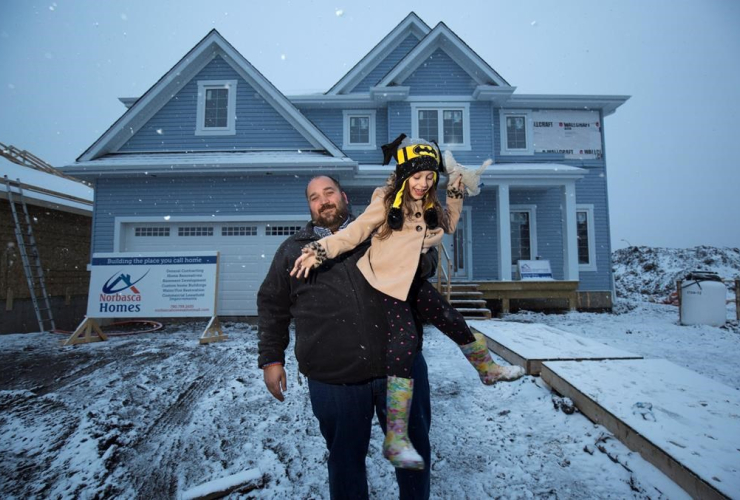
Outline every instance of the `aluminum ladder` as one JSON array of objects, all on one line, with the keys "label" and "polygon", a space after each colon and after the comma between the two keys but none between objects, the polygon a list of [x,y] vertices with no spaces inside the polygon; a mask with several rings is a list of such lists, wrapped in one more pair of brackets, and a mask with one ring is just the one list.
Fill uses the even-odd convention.
[{"label": "aluminum ladder", "polygon": [[[55,330],[55,325],[45,283],[44,275],[27,205],[24,198],[20,180],[12,181],[5,174],[4,179],[7,190],[7,194],[15,225],[15,232],[32,302],[41,332]],[[23,220],[19,215],[15,205],[14,195],[11,186],[16,187],[18,191],[18,200],[23,210]]]}]

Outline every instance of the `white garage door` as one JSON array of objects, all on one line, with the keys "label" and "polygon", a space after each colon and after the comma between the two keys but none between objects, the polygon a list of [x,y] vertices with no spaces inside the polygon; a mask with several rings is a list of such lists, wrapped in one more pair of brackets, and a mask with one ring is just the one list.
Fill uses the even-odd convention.
[{"label": "white garage door", "polygon": [[222,316],[245,315],[257,315],[256,298],[257,292],[268,270],[275,252],[283,241],[303,227],[305,222],[231,222],[187,223],[183,222],[163,223],[123,223],[121,252],[161,252],[216,251],[220,252],[219,265],[217,314]]}]

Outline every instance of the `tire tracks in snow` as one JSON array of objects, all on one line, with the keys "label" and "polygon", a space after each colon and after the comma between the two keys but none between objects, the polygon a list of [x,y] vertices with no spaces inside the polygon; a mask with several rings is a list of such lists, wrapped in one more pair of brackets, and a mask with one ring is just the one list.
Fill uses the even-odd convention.
[{"label": "tire tracks in snow", "polygon": [[130,482],[139,498],[174,498],[177,492],[178,480],[178,471],[186,460],[180,460],[185,450],[183,441],[187,441],[188,436],[184,434],[184,426],[190,422],[198,402],[208,390],[224,387],[224,379],[230,366],[236,361],[237,357],[234,353],[230,353],[216,363],[211,363],[208,368],[194,378],[179,395],[173,404],[160,414],[152,424],[121,458],[127,462],[125,467],[132,476]]}]

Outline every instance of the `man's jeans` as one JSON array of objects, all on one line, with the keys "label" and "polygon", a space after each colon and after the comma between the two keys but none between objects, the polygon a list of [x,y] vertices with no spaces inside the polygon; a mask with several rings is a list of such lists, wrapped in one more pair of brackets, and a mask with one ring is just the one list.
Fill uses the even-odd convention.
[{"label": "man's jeans", "polygon": [[[331,499],[368,499],[368,493],[365,460],[368,451],[373,415],[376,414],[384,432],[386,428],[386,378],[379,378],[366,383],[346,385],[327,384],[309,379],[308,384],[313,412],[318,420],[329,451],[328,464]],[[429,441],[429,431],[431,419],[430,396],[426,362],[420,352],[415,358],[412,374],[414,387],[409,426],[409,436],[414,446],[425,462],[425,469],[421,471],[395,469],[401,499],[429,499],[431,451]]]}]

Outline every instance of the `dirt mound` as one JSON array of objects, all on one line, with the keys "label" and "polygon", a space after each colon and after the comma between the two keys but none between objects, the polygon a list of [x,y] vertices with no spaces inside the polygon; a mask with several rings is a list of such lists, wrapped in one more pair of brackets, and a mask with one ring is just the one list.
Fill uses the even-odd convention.
[{"label": "dirt mound", "polygon": [[[616,250],[612,255],[613,269],[617,296],[621,298],[659,302],[665,300],[676,288],[676,281],[684,278],[689,271],[706,271],[715,272],[725,279],[740,279],[740,248],[722,248],[705,246],[683,249],[637,246],[632,246],[624,249]],[[727,284],[732,296],[734,297],[733,284]]]}]

